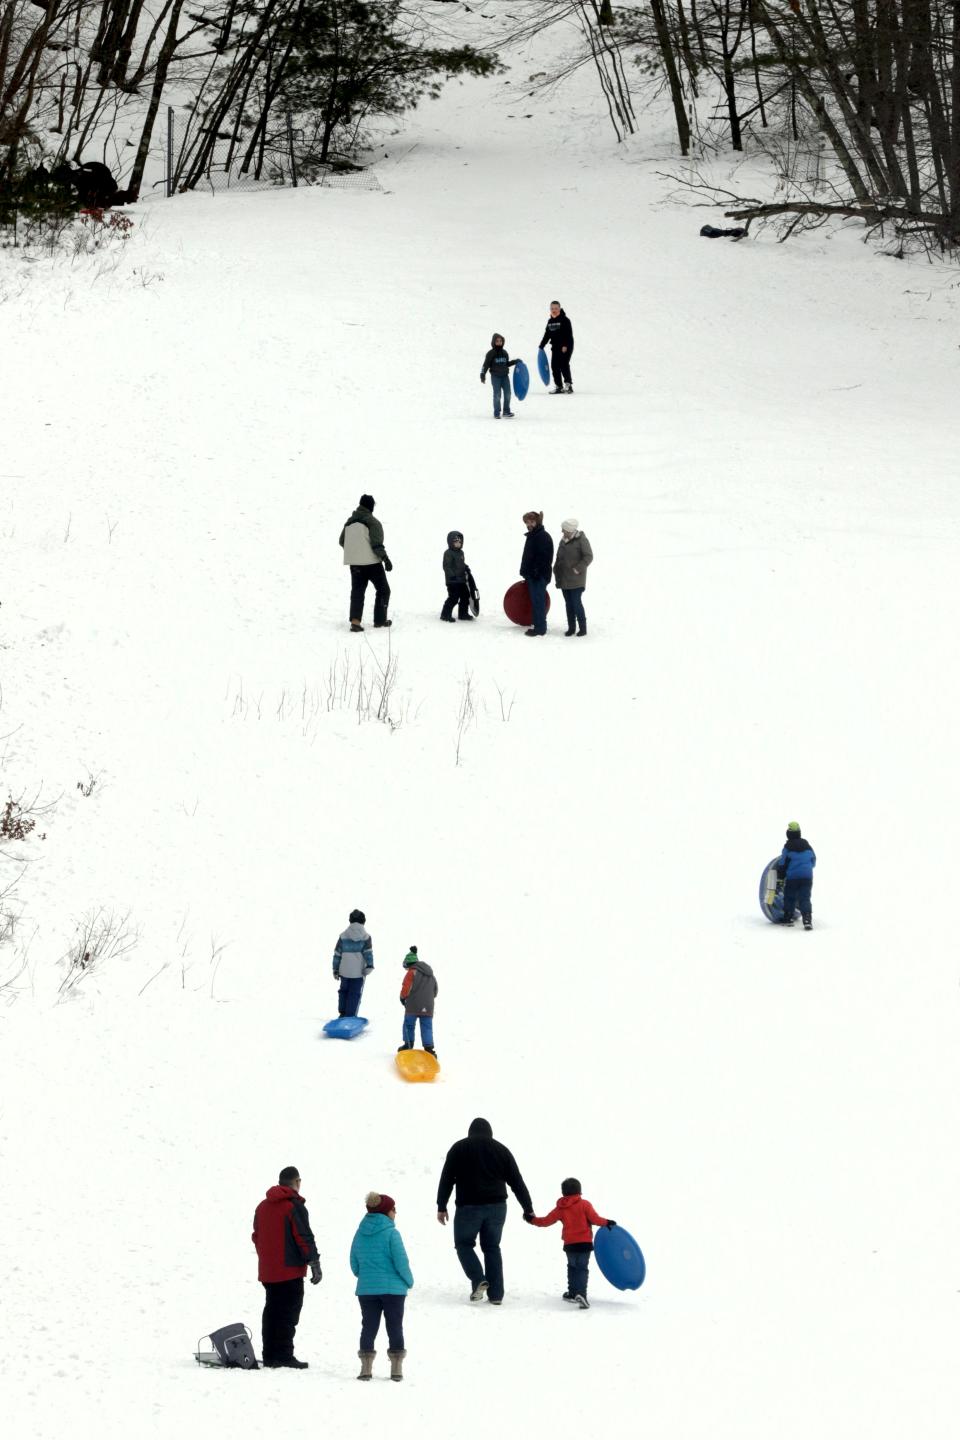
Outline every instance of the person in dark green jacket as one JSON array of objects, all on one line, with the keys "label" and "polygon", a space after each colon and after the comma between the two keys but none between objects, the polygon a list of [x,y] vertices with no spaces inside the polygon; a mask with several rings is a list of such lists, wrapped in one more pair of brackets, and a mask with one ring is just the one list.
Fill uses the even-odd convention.
[{"label": "person in dark green jacket", "polygon": [[357,507],[345,523],[338,541],[343,550],[343,563],[351,568],[350,629],[355,633],[363,631],[362,618],[367,584],[372,583],[375,591],[374,614],[374,628],[385,628],[393,623],[386,617],[391,591],[384,572],[392,570],[392,563],[385,549],[383,526],[373,515],[375,500],[371,495],[363,494]]},{"label": "person in dark green jacket", "polygon": [[405,1298],[414,1281],[402,1239],[395,1226],[396,1203],[389,1195],[371,1191],[366,1198],[366,1214],[355,1233],[350,1252],[350,1267],[357,1280],[356,1292],[362,1313],[362,1325],[358,1355],[361,1360],[361,1371],[357,1379],[371,1380],[375,1354],[374,1345],[382,1318],[386,1324],[392,1380],[403,1380],[402,1364],[406,1354],[403,1330]]}]

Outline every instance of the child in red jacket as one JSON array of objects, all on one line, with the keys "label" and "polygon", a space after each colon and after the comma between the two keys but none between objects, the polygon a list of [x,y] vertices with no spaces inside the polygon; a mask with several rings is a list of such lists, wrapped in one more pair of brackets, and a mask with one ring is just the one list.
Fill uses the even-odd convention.
[{"label": "child in red jacket", "polygon": [[561,1187],[562,1194],[555,1207],[545,1218],[531,1217],[529,1223],[542,1227],[550,1226],[561,1220],[563,1244],[567,1259],[567,1290],[561,1298],[584,1309],[590,1308],[586,1295],[590,1255],[593,1249],[593,1226],[615,1227],[616,1222],[600,1216],[582,1195],[580,1182],[575,1177],[563,1180]]}]

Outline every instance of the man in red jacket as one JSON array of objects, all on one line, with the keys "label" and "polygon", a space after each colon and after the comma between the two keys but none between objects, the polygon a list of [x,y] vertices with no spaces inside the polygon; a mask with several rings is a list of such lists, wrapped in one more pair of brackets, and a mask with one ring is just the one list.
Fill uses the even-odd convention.
[{"label": "man in red jacket", "polygon": [[303,1198],[299,1195],[301,1180],[297,1167],[289,1166],[280,1172],[278,1185],[271,1187],[255,1210],[252,1239],[258,1253],[258,1277],[266,1292],[262,1321],[262,1362],[265,1367],[305,1369],[308,1363],[294,1358],[294,1337],[303,1302],[305,1273],[309,1265],[312,1285],[320,1283],[322,1275],[317,1249]]}]

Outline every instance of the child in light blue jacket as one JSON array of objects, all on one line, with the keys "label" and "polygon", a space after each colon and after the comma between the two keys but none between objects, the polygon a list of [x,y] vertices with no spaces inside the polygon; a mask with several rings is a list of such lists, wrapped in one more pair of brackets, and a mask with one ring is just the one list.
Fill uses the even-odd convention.
[{"label": "child in light blue jacket", "polygon": [[371,1380],[375,1355],[374,1344],[383,1318],[386,1325],[391,1365],[391,1381],[403,1380],[402,1365],[405,1356],[403,1318],[406,1294],[414,1283],[403,1241],[395,1225],[396,1207],[392,1197],[371,1190],[366,1197],[366,1214],[355,1233],[350,1252],[350,1267],[357,1280],[356,1292],[362,1313],[362,1325],[358,1355],[361,1360],[360,1380]]}]

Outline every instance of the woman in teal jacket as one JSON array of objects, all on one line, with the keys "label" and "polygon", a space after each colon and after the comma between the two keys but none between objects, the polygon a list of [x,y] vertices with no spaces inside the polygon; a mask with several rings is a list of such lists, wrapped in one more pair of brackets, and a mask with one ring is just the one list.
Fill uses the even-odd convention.
[{"label": "woman in teal jacket", "polygon": [[396,1206],[392,1197],[371,1191],[366,1198],[366,1214],[355,1233],[350,1252],[351,1270],[357,1278],[356,1292],[362,1313],[362,1325],[358,1355],[361,1360],[360,1380],[371,1380],[375,1355],[374,1344],[382,1318],[386,1323],[391,1364],[391,1380],[403,1380],[402,1363],[406,1355],[403,1332],[403,1317],[406,1295],[414,1282],[402,1239],[395,1225]]}]

